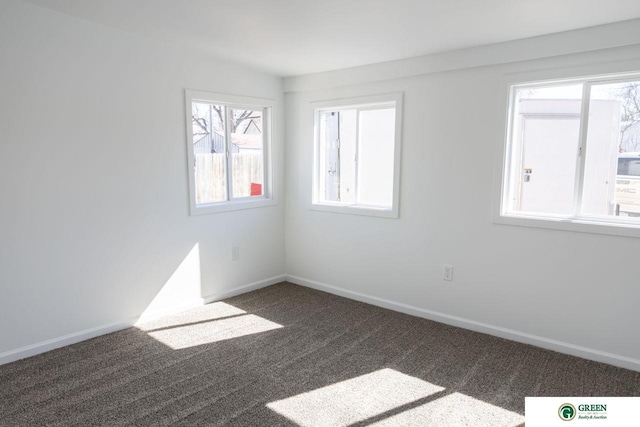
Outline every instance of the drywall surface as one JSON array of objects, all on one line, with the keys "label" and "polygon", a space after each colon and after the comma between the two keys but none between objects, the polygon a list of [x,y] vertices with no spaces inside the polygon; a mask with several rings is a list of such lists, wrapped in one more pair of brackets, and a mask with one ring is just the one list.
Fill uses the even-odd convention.
[{"label": "drywall surface", "polygon": [[626,21],[558,33],[479,46],[471,48],[449,51],[388,62],[300,76],[288,77],[284,79],[284,92],[294,92],[304,90],[317,89],[379,81],[431,73],[471,68],[486,65],[504,64],[535,59],[555,57],[583,52],[588,52],[610,48],[640,44],[640,18]]},{"label": "drywall surface", "polygon": [[[189,211],[184,89],[192,89],[274,99],[274,162],[279,169],[282,165],[282,80],[230,64],[213,61],[187,51],[14,0],[0,1],[0,249],[0,354],[87,330],[134,321],[150,306],[158,312],[169,306],[184,306],[212,295],[223,295],[248,284],[256,283],[284,274],[283,174],[276,169],[276,190],[280,200],[276,206],[208,215],[190,216]],[[240,247],[240,260],[231,262],[231,246]]]},{"label": "drywall surface", "polygon": [[[612,357],[601,360],[619,359],[621,365],[640,368],[640,342],[637,331],[640,320],[640,276],[635,255],[640,252],[640,239],[636,238],[504,225],[492,222],[497,211],[508,99],[508,82],[528,81],[634,70],[640,70],[640,50],[637,45],[508,64],[485,66],[372,82],[344,85],[340,75],[331,88],[331,74],[323,82],[324,89],[317,89],[316,80],[305,89],[286,94],[287,142],[286,267],[291,280],[388,306],[407,307],[408,313],[437,313],[436,318],[465,319],[468,325],[485,325],[535,339],[530,342],[548,341]],[[313,145],[313,102],[403,91],[404,95],[400,213],[398,219],[349,215],[311,210]],[[453,282],[442,280],[443,264],[454,265]],[[306,79],[289,79],[289,88],[306,86]]]}]

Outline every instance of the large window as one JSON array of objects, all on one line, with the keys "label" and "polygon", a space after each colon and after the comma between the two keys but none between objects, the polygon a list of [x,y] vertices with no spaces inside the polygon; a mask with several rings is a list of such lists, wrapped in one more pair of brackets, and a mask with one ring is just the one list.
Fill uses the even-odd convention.
[{"label": "large window", "polygon": [[398,191],[400,148],[401,94],[390,95],[328,102],[315,105],[315,141],[313,206],[318,209],[378,216],[398,217]]},{"label": "large window", "polygon": [[505,217],[636,227],[640,226],[640,75],[600,77],[560,82],[515,85],[511,87],[510,116],[502,194],[501,215]]},{"label": "large window", "polygon": [[186,96],[188,153],[191,205],[191,213],[204,213],[252,207],[268,204],[272,199],[270,173],[270,120],[272,106],[268,100],[191,91],[187,90]]}]

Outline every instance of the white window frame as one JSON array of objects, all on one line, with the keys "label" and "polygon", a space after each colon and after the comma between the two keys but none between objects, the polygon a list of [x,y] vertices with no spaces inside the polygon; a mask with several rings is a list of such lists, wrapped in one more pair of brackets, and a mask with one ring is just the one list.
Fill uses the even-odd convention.
[{"label": "white window frame", "polygon": [[[508,96],[505,137],[502,146],[502,161],[500,170],[497,174],[500,178],[498,195],[494,201],[493,218],[493,223],[500,224],[569,231],[632,237],[640,237],[640,221],[636,219],[627,219],[623,217],[617,217],[590,215],[581,213],[583,187],[587,150],[587,138],[588,120],[583,120],[589,113],[591,87],[598,84],[621,83],[628,81],[640,81],[640,72],[620,72],[622,73],[593,75],[584,77],[574,77],[544,80],[536,80],[520,82],[506,81]],[[513,159],[511,144],[512,140],[516,93],[517,89],[524,88],[546,87],[572,84],[583,84],[582,103],[580,115],[579,152],[576,159],[576,178],[573,205],[573,215],[569,216],[527,212],[523,213],[508,210],[509,202],[510,186],[513,181],[514,168],[512,166]]]},{"label": "white window frame", "polygon": [[[314,147],[311,210],[389,218],[399,218],[399,204],[401,157],[402,117],[403,93],[387,94],[331,100],[320,101],[312,103],[314,118]],[[395,106],[394,160],[393,164],[394,170],[393,174],[392,199],[392,206],[388,208],[357,204],[332,203],[321,200],[320,195],[321,180],[320,175],[320,130],[319,126],[320,120],[320,113],[323,111],[355,109],[359,110],[374,109],[380,106],[392,104]]]},{"label": "white window frame", "polygon": [[[274,101],[269,99],[241,96],[186,89],[185,94],[187,146],[187,159],[189,182],[190,214],[195,215],[206,214],[276,205],[274,191],[272,154],[272,132]],[[263,166],[264,178],[261,196],[256,196],[237,198],[232,198],[230,185],[228,188],[227,195],[228,200],[203,204],[196,204],[194,167],[195,163],[192,124],[192,102],[200,102],[227,106],[225,107],[259,110],[263,112]],[[228,143],[226,149],[228,159],[226,170],[227,183],[231,183],[231,169]],[[228,134],[227,141],[231,141]]]}]

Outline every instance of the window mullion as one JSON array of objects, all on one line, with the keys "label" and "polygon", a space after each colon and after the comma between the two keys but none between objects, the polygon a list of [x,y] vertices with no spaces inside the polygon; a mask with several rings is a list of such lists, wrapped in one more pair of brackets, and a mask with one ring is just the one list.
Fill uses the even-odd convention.
[{"label": "window mullion", "polygon": [[342,203],[342,194],[341,190],[342,182],[341,157],[341,134],[340,130],[341,118],[342,117],[340,113],[338,113],[337,124],[337,130],[336,153],[336,164],[335,171],[337,178],[337,201]]},{"label": "window mullion", "polygon": [[266,168],[268,156],[271,154],[267,152],[269,148],[266,143],[267,135],[271,130],[268,125],[270,122],[270,111],[266,108],[262,108],[262,139],[261,143],[263,152],[263,178],[262,193],[262,197],[268,197],[271,195],[266,193],[269,188],[267,184],[269,178],[267,168]]},{"label": "window mullion", "polygon": [[225,139],[226,171],[227,193],[227,200],[233,200],[233,186],[232,181],[233,175],[232,171],[231,138],[231,108],[228,106],[224,106],[225,114]]},{"label": "window mullion", "polygon": [[355,128],[355,160],[354,158],[355,165],[354,170],[355,174],[354,179],[355,195],[354,200],[354,204],[359,204],[359,162],[360,140],[360,109],[356,109]]},{"label": "window mullion", "polygon": [[316,140],[314,156],[315,161],[314,180],[315,178],[314,187],[314,193],[315,191],[314,199],[325,201],[324,192],[325,182],[323,169],[322,165],[324,164],[324,157],[325,143],[323,139],[323,131],[324,125],[321,121],[323,116],[319,110],[314,113],[314,123],[318,124],[315,128],[315,136]]},{"label": "window mullion", "polygon": [[577,217],[581,216],[583,196],[584,186],[584,176],[586,164],[589,117],[590,103],[591,83],[585,82],[583,86],[582,100],[580,122],[579,144],[578,149],[574,193],[573,216]]}]

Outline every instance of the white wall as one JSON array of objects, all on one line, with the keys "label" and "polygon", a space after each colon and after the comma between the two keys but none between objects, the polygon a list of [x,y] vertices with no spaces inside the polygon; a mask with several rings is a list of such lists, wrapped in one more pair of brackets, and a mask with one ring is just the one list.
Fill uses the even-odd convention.
[{"label": "white wall", "polygon": [[[507,108],[507,82],[554,78],[640,69],[640,45],[510,63],[508,53],[518,50],[511,44],[507,53],[492,47],[496,65],[485,65],[490,59],[471,51],[448,55],[449,64],[465,64],[465,68],[409,76],[403,62],[382,64],[380,74],[372,67],[325,74],[286,79],[287,187],[286,266],[291,281],[438,320],[582,356],[640,370],[640,343],[637,327],[640,323],[640,273],[637,266],[640,239],[495,224],[492,220],[499,194],[499,174]],[[312,101],[397,92],[404,92],[400,219],[390,219],[340,214],[310,210],[313,133]],[[442,281],[442,264],[454,264],[454,282]],[[553,36],[545,39],[551,55],[555,46]],[[484,65],[472,68],[473,58]],[[386,76],[378,81],[370,81],[374,75]]]},{"label": "white wall", "polygon": [[[636,328],[640,321],[637,261],[639,239],[500,225],[492,223],[506,107],[506,79],[547,78],[640,69],[636,21],[597,28],[578,37],[547,37],[475,50],[467,54],[452,53],[287,80],[286,213],[282,169],[276,169],[280,203],[274,207],[189,217],[183,92],[185,88],[272,98],[282,105],[281,80],[126,33],[11,0],[0,1],[0,363],[82,337],[121,326],[142,314],[157,296],[154,308],[228,294],[252,283],[265,284],[287,271],[291,280],[425,316],[639,369],[640,345]],[[346,215],[308,210],[311,194],[312,118],[309,101],[401,91],[405,93],[400,219]],[[282,115],[275,114],[276,165],[283,166]],[[454,282],[441,281],[443,263],[455,265]],[[241,260],[230,261],[230,246],[240,245]]]},{"label": "white wall", "polygon": [[[47,345],[59,338],[97,328],[88,335],[119,327],[140,316],[164,287],[153,309],[162,310],[168,304],[188,304],[200,298],[232,293],[240,287],[284,274],[283,174],[275,175],[280,202],[277,206],[209,215],[189,216],[184,110],[184,88],[275,99],[275,163],[282,165],[282,80],[229,64],[210,60],[176,47],[164,46],[140,37],[12,0],[0,1],[0,363],[25,354],[25,347]],[[240,245],[240,261],[231,262],[231,246]]]}]

